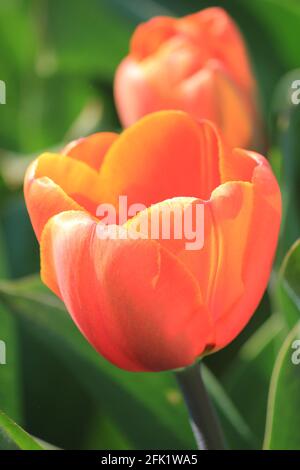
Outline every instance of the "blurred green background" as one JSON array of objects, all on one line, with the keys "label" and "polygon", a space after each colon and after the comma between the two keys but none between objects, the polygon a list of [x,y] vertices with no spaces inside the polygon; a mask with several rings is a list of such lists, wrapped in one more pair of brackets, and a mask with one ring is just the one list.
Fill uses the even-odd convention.
[{"label": "blurred green background", "polygon": [[0,448],[34,448],[40,444],[14,425],[10,419],[15,421],[29,433],[60,448],[71,449],[195,449],[184,404],[171,374],[132,374],[121,371],[102,360],[79,334],[60,303],[39,281],[39,250],[25,208],[22,191],[23,172],[32,158],[44,150],[59,148],[72,139],[100,130],[120,130],[113,100],[112,85],[115,68],[128,50],[129,39],[137,23],[158,15],[181,16],[211,5],[223,6],[237,22],[245,38],[259,88],[263,113],[268,131],[269,157],[283,191],[284,215],[276,262],[269,288],[256,314],[240,337],[230,347],[206,359],[205,380],[218,410],[230,448],[261,448],[264,440],[267,448],[300,448],[300,406],[300,366],[293,365],[290,358],[292,340],[300,337],[298,324],[300,309],[300,246],[296,241],[300,234],[300,107],[290,104],[291,81],[300,78],[300,2],[295,0],[230,0],[217,2],[192,0],[0,0],[0,79],[6,82],[6,105],[0,105],[0,337],[7,344],[7,365],[0,365],[0,428],[4,437],[0,439]]}]

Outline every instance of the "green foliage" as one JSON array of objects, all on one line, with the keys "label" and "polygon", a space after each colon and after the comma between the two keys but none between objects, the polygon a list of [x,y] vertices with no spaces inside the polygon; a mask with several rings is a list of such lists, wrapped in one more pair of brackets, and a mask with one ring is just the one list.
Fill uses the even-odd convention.
[{"label": "green foliage", "polygon": [[[0,107],[0,338],[7,345],[7,365],[0,365],[0,421],[0,449],[49,449],[49,442],[62,449],[134,449],[138,448],[177,449],[196,448],[184,405],[172,374],[132,374],[119,370],[100,358],[79,333],[61,304],[40,282],[38,276],[24,277],[39,271],[39,249],[28,218],[22,194],[22,184],[25,168],[33,157],[44,150],[61,148],[67,141],[98,130],[119,130],[120,126],[113,101],[113,79],[115,69],[126,53],[131,34],[138,23],[156,15],[184,15],[212,5],[210,0],[63,0],[1,0],[0,5],[0,77],[7,85],[7,104]],[[299,79],[300,3],[295,0],[216,0],[214,4],[227,9],[239,26],[246,41],[257,80],[270,145],[269,158],[278,178],[283,196],[283,220],[279,246],[269,290],[256,315],[240,337],[232,345],[207,360],[204,378],[220,418],[229,448],[262,448],[281,449],[300,449],[298,426],[300,419],[298,400],[300,389],[300,366],[292,363],[293,342],[299,339],[300,273],[300,212],[299,200],[300,168],[300,106],[292,105],[290,97],[292,80]]]},{"label": "green foliage", "polygon": [[[268,406],[268,412],[264,448],[272,450],[292,450],[299,449],[300,445],[299,426],[299,404],[300,382],[299,351],[300,347],[300,323],[298,323],[289,334],[281,349],[275,364],[270,387]],[[292,358],[295,353],[295,359]]]},{"label": "green foliage", "polygon": [[[272,372],[277,355],[282,341],[283,333],[283,321],[278,315],[274,315],[262,325],[242,347],[233,361],[224,378],[224,385],[228,393],[251,430],[253,438],[253,448],[259,449],[262,445],[264,433],[266,411],[269,385]],[[254,391],[259,399],[254,401],[253,397]]]},{"label": "green foliage", "polygon": [[43,450],[42,445],[36,440],[32,437],[13,421],[4,413],[0,409],[0,450]]},{"label": "green foliage", "polygon": [[300,240],[298,239],[289,250],[283,262],[278,277],[277,292],[279,307],[283,314],[286,323],[289,328],[293,328],[295,324],[299,322],[300,318],[300,293],[299,289],[300,283]]}]

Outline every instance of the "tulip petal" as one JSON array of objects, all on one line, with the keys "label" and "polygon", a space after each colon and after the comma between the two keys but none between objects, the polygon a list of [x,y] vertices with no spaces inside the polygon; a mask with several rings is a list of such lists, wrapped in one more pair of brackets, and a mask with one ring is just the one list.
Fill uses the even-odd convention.
[{"label": "tulip petal", "polygon": [[243,155],[244,160],[248,158],[256,162],[252,175],[251,182],[229,182],[222,185],[213,192],[211,200],[211,208],[214,221],[215,235],[218,263],[214,283],[214,288],[210,296],[211,310],[216,322],[216,341],[217,347],[223,347],[227,344],[242,330],[249,320],[257,307],[267,285],[278,238],[281,216],[281,199],[278,185],[267,161],[260,155],[250,152],[240,150],[239,153]]},{"label": "tulip petal", "polygon": [[249,62],[246,48],[241,34],[237,26],[224,9],[213,7],[178,19],[165,17],[157,17],[139,26],[133,35],[129,54],[121,63],[116,72],[114,87],[115,99],[121,121],[127,127],[149,113],[169,109],[185,111],[199,119],[213,120],[220,129],[229,146],[262,148],[264,143],[261,118],[257,106],[256,87]]},{"label": "tulip petal", "polygon": [[97,172],[81,161],[77,160],[65,155],[46,153],[38,157],[35,175],[36,178],[48,177],[55,183],[60,186],[65,193],[88,211],[95,215],[97,207],[101,200],[100,178]]},{"label": "tulip petal", "polygon": [[[165,94],[159,91],[157,84],[147,77],[145,73],[145,68],[140,65],[133,57],[127,56],[120,64],[116,72],[114,83],[114,93],[115,101],[118,107],[118,113],[123,126],[126,127],[133,125],[137,120],[150,113],[164,109],[175,109],[171,102]],[[157,75],[155,66],[151,73]],[[156,64],[160,69],[160,64]],[[154,60],[151,64],[155,65]],[[159,77],[161,72],[160,70]]]},{"label": "tulip petal", "polygon": [[82,161],[95,170],[99,172],[101,165],[106,153],[112,144],[119,136],[117,133],[107,132],[102,132],[100,133],[96,133],[84,138],[79,139],[69,143],[63,150],[61,154],[67,155],[72,158]]},{"label": "tulip petal", "polygon": [[252,180],[253,188],[253,207],[242,266],[242,279],[245,286],[245,290],[243,295],[239,301],[230,312],[226,312],[219,319],[217,326],[217,343],[221,348],[230,341],[234,335],[238,334],[248,321],[251,315],[256,309],[266,287],[271,271],[272,263],[278,239],[281,217],[281,197],[279,187],[268,162],[261,155],[248,151],[238,150],[239,154],[250,159],[255,160],[257,164],[253,172]]},{"label": "tulip petal", "polygon": [[[62,298],[75,322],[86,337],[100,353],[112,362],[122,368],[135,371],[142,370],[157,371],[185,366],[192,363],[207,348],[211,333],[210,319],[203,305],[198,285],[180,261],[154,240],[113,239],[113,229],[122,237],[129,232],[122,227],[98,225],[89,215],[83,212],[66,212],[53,217],[44,229],[41,244],[42,277],[45,283]],[[98,226],[105,237],[99,237]]]},{"label": "tulip petal", "polygon": [[187,114],[179,111],[162,111],[145,117],[129,129],[125,130],[107,153],[100,172],[102,195],[100,200],[117,205],[118,195],[128,195],[128,204],[141,203],[147,207],[157,202],[176,196],[197,197],[204,199],[209,198],[212,190],[220,183],[219,160],[219,140],[214,128],[210,123],[206,122],[199,123]]},{"label": "tulip petal", "polygon": [[131,51],[135,58],[141,60],[155,52],[160,46],[163,43],[174,35],[176,31],[175,28],[176,19],[161,16],[150,19],[148,22],[140,24],[136,29],[131,39],[130,45]]},{"label": "tulip petal", "polygon": [[254,86],[254,82],[247,58],[247,53],[241,33],[231,18],[225,10],[219,7],[210,7],[194,14],[189,15],[178,20],[178,30],[184,32],[201,47],[205,44],[208,56],[212,57],[224,64],[225,68],[229,72],[236,83],[243,88],[246,93],[253,92]]},{"label": "tulip petal", "polygon": [[[209,202],[200,199],[189,197],[178,197],[160,202],[138,213],[132,219],[128,220],[125,226],[130,229],[142,234],[147,238],[156,239],[166,249],[174,254],[185,264],[187,269],[199,280],[199,274],[202,268],[199,261],[197,252],[203,248],[204,237],[205,207]],[[199,283],[203,298],[205,298],[205,291]],[[206,226],[211,226],[211,219],[206,221]]]},{"label": "tulip petal", "polygon": [[[160,228],[157,239],[162,246],[173,253],[186,267],[198,282],[203,298],[214,321],[231,307],[242,294],[244,290],[244,285],[242,281],[242,260],[244,255],[252,212],[253,192],[251,183],[244,183],[237,182],[224,184],[215,190],[210,201],[205,201],[194,198],[174,198],[157,204],[138,214],[125,225],[151,237],[155,232],[156,227]],[[203,218],[197,221],[197,232],[203,231],[203,243],[198,247],[191,246],[192,239],[191,234],[195,236],[196,218],[200,216],[195,210],[197,204],[203,204]],[[193,227],[194,231],[190,234],[185,230],[189,227]],[[234,250],[230,248],[233,240],[235,245]],[[169,227],[169,234],[164,230]],[[187,218],[192,219],[192,225]],[[238,234],[240,239],[236,240]]]},{"label": "tulip petal", "polygon": [[243,261],[247,244],[248,234],[251,227],[253,208],[253,187],[251,183],[243,182],[228,182],[219,187],[213,192],[209,207],[211,212],[212,223],[210,236],[205,246],[209,248],[205,253],[204,249],[203,257],[207,256],[207,262],[209,262],[209,257],[215,259],[213,271],[209,265],[208,269],[212,276],[205,274],[205,279],[209,280],[207,288],[207,301],[210,305],[210,309],[215,320],[231,311],[244,292],[244,285],[242,277]]},{"label": "tulip petal", "polygon": [[37,160],[35,160],[29,167],[26,173],[24,183],[24,193],[26,204],[34,231],[39,240],[44,227],[48,220],[53,216],[63,211],[72,210],[84,210],[81,206],[66,194],[60,187],[47,177],[37,178],[35,176],[37,164]]},{"label": "tulip petal", "polygon": [[208,119],[215,123],[221,131],[226,143],[231,147],[242,147],[246,145],[250,142],[253,133],[252,118],[248,102],[241,91],[230,78],[218,61],[214,60],[209,62],[206,67],[201,70],[187,79],[182,81],[178,89],[178,100],[181,108],[190,113],[199,117]]},{"label": "tulip petal", "polygon": [[[211,336],[211,342],[217,348],[223,347],[236,337],[249,320],[256,308],[265,290],[271,269],[272,257],[275,251],[278,236],[281,213],[280,191],[267,161],[258,154],[237,149],[224,171],[227,177],[240,177],[242,181],[227,181],[214,190],[209,201],[192,198],[176,198],[161,202],[138,214],[125,225],[145,234],[149,237],[154,234],[157,221],[163,226],[169,225],[171,230],[168,238],[160,229],[158,240],[163,247],[173,253],[186,267],[199,284],[203,300],[215,326],[215,337]],[[187,243],[191,244],[191,238],[185,230],[181,230],[181,238],[175,230],[175,226],[184,226],[183,220],[189,209],[194,208],[199,204],[203,205],[203,219],[197,226],[197,230],[204,230],[203,246],[187,249]],[[194,219],[198,216],[195,212],[188,212]],[[181,212],[182,218],[176,216],[178,208]],[[241,161],[234,165],[239,156]],[[197,233],[198,239],[203,238]],[[160,217],[155,216],[158,212]]]},{"label": "tulip petal", "polygon": [[257,159],[252,157],[250,152],[240,149],[236,148],[231,151],[224,152],[220,154],[220,167],[221,179],[222,183],[233,181],[245,181],[252,182],[253,174],[259,162]]}]

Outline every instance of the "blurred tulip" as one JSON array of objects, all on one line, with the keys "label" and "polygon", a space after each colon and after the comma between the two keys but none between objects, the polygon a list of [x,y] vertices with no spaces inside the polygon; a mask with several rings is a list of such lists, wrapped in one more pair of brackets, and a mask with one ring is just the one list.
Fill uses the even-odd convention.
[{"label": "blurred tulip", "polygon": [[[96,350],[117,366],[132,371],[157,371],[188,366],[201,356],[224,347],[238,335],[253,314],[267,285],[277,241],[281,215],[281,199],[279,187],[268,163],[263,156],[251,151],[237,149],[229,152],[225,150],[214,126],[207,121],[199,122],[186,113],[178,111],[162,111],[147,116],[121,134],[99,133],[72,143],[60,154],[45,153],[31,164],[25,178],[25,197],[32,224],[41,243],[41,278],[64,302],[77,326]],[[96,206],[101,203],[116,204],[119,195],[127,195],[130,203],[141,202],[148,207],[116,230],[126,235],[156,208],[166,205],[173,210],[180,205],[184,211],[199,201],[204,205],[204,245],[202,250],[185,250],[185,239],[151,239],[113,238],[111,227],[103,225],[96,217]],[[100,223],[106,238],[101,240],[96,234]]]},{"label": "blurred tulip", "polygon": [[138,26],[131,39],[129,55],[122,61],[117,70],[115,80],[115,100],[121,121],[124,126],[129,126],[146,114],[163,109],[174,109],[188,112],[198,119],[209,119],[218,126],[229,146],[260,149],[262,137],[262,125],[257,108],[256,87],[250,68],[247,54],[242,37],[233,21],[223,9],[214,7],[179,19],[167,17],[158,17]]}]

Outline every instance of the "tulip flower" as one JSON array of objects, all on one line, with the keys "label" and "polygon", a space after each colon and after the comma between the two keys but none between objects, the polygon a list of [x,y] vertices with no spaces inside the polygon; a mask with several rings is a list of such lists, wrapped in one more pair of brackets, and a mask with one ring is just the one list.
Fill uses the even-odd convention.
[{"label": "tulip flower", "polygon": [[227,144],[233,147],[260,149],[262,145],[261,124],[257,108],[256,85],[251,71],[245,46],[240,33],[234,22],[222,8],[212,7],[179,19],[167,17],[156,17],[138,26],[131,39],[129,54],[118,67],[115,78],[115,99],[122,126],[129,126],[146,114],[165,109],[173,109],[186,111],[198,119],[208,119],[214,122],[222,132]]},{"label": "tulip flower", "polygon": [[[254,152],[241,149],[229,150],[223,144],[215,126],[206,121],[199,121],[182,111],[162,111],[148,115],[119,135],[112,133],[98,133],[71,143],[60,154],[44,153],[29,166],[25,179],[25,197],[32,224],[40,243],[41,259],[41,275],[45,284],[62,299],[78,328],[99,353],[119,367],[131,371],[158,371],[189,366],[202,356],[221,349],[233,340],[245,326],[253,314],[267,285],[277,241],[281,215],[281,198],[279,188],[269,164],[264,157]],[[198,203],[204,206],[204,245],[199,249],[187,250],[185,238],[177,239],[171,229],[170,239],[152,239],[147,232],[140,238],[131,237],[132,226],[141,227],[157,208],[169,207],[172,214],[179,206],[184,213]],[[97,207],[101,204],[116,205],[120,195],[128,195],[128,203],[142,203],[147,207],[119,225],[104,224],[97,216]]]}]

